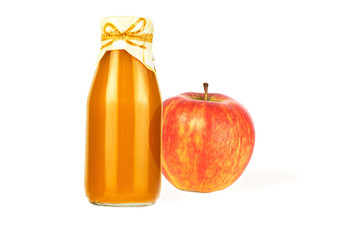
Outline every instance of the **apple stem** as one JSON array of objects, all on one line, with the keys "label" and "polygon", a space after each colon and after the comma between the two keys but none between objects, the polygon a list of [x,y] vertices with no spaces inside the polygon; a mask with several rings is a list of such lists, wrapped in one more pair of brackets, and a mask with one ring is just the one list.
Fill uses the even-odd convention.
[{"label": "apple stem", "polygon": [[204,89],[205,93],[205,97],[204,100],[207,101],[208,89],[208,83],[206,82],[204,83],[203,84]]}]

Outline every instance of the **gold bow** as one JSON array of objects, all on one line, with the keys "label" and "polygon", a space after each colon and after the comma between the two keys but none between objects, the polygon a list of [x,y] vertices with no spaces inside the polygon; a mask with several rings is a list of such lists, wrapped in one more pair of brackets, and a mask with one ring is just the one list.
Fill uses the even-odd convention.
[{"label": "gold bow", "polygon": [[[106,23],[104,26],[104,33],[102,36],[101,40],[104,41],[111,40],[105,44],[101,46],[101,50],[102,49],[110,45],[114,42],[119,40],[123,40],[127,43],[133,46],[136,46],[145,49],[147,48],[143,45],[138,44],[130,40],[144,41],[142,42],[149,42],[151,43],[153,38],[153,34],[139,34],[145,29],[146,23],[146,19],[144,18],[139,18],[136,22],[131,25],[128,29],[123,32],[121,32],[111,23]],[[133,30],[139,23],[143,23],[137,31],[133,31]],[[106,30],[111,27],[111,31]]]}]

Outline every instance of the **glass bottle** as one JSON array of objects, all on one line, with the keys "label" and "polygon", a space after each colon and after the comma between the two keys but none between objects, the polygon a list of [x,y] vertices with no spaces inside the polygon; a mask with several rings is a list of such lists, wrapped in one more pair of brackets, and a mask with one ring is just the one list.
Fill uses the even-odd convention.
[{"label": "glass bottle", "polygon": [[102,31],[102,45],[101,52],[92,84],[88,97],[87,108],[86,164],[85,171],[85,187],[86,195],[91,203],[98,205],[113,206],[146,206],[155,203],[159,195],[161,176],[161,137],[162,103],[153,63],[151,48],[153,29],[152,22],[148,19],[132,17],[111,17],[101,19]]}]

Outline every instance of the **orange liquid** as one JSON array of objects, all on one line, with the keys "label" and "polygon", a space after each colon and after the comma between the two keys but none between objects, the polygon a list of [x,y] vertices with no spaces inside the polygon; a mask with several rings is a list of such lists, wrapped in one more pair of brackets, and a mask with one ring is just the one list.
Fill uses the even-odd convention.
[{"label": "orange liquid", "polygon": [[155,74],[139,61],[124,50],[108,50],[99,63],[93,81],[88,98],[87,111],[87,138],[86,155],[85,186],[86,194],[90,202],[95,203],[123,204],[140,203],[154,203],[158,197],[160,190],[161,168],[160,162],[161,156],[161,137],[162,103]]}]

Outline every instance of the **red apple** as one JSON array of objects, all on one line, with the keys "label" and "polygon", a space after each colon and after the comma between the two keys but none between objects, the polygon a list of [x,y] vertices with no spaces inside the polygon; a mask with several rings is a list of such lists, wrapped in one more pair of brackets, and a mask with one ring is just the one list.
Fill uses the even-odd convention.
[{"label": "red apple", "polygon": [[254,148],[255,134],[253,123],[249,114],[245,108],[235,100],[225,95],[216,93],[207,93],[208,84],[204,83],[205,93],[200,93],[188,92],[166,99],[163,103],[163,124],[162,147],[162,171],[167,180],[177,188],[182,190],[202,192],[210,192],[220,190],[229,186],[238,179],[246,167],[251,157]]}]

